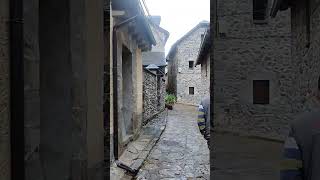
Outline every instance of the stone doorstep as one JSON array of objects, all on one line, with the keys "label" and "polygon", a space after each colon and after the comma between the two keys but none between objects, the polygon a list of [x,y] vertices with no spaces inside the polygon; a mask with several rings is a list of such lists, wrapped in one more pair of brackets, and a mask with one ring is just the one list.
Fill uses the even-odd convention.
[{"label": "stone doorstep", "polygon": [[213,130],[216,131],[218,133],[225,133],[232,134],[237,136],[246,137],[254,139],[258,139],[267,141],[271,141],[280,143],[284,143],[284,139],[281,138],[276,136],[272,136],[258,135],[254,135],[244,131],[239,131],[224,129],[221,128]]},{"label": "stone doorstep", "polygon": [[[146,134],[144,132],[146,128],[142,129],[141,135],[136,140],[129,143],[126,150],[124,152],[119,159],[120,161],[124,163],[132,169],[139,171],[149,154],[160,138],[166,127],[166,123],[162,126],[160,128],[156,126],[154,128],[154,132],[151,136],[150,133]],[[116,179],[122,179],[126,176],[128,176],[128,174],[125,169],[119,168],[114,162],[112,166],[112,171],[111,173],[113,178]],[[164,121],[166,122],[167,116],[166,118],[165,116]]]}]

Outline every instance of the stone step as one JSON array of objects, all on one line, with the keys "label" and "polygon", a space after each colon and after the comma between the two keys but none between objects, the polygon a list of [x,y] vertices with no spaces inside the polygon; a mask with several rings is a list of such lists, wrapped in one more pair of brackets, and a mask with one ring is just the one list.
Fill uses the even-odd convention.
[{"label": "stone step", "polygon": [[[155,146],[162,134],[165,129],[166,125],[167,115],[166,111],[144,126],[141,132],[139,137],[134,141],[130,142],[123,153],[119,158],[119,162],[128,168],[137,173],[150,153],[153,147]],[[135,174],[125,169],[127,168],[119,168],[114,162],[111,168],[111,179],[124,179],[129,177],[134,178]]]}]

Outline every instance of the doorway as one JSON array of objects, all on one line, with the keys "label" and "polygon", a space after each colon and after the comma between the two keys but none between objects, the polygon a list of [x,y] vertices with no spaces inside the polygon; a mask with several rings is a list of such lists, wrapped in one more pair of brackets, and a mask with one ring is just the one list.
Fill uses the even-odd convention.
[{"label": "doorway", "polygon": [[133,133],[133,114],[132,109],[135,109],[131,106],[133,106],[133,94],[132,65],[132,54],[128,48],[124,46],[122,48],[122,103],[123,101],[122,107],[123,125],[122,136],[124,140],[128,139]]}]

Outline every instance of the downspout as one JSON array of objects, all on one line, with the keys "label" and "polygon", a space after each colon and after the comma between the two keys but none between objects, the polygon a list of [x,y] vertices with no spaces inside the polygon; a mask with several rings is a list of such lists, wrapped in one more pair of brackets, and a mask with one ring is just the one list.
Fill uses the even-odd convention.
[{"label": "downspout", "polygon": [[25,171],[24,164],[24,74],[23,51],[23,45],[24,47],[23,38],[23,0],[10,0],[10,61],[10,121],[11,163],[11,180],[24,180]]},{"label": "downspout", "polygon": [[123,26],[135,20],[138,16],[139,15],[136,15],[117,24],[113,27],[113,35],[112,39],[113,49],[113,94],[114,92],[113,99],[113,104],[114,128],[114,137],[113,135],[114,141],[114,156],[115,160],[118,160],[119,156],[118,147],[118,81],[118,75],[117,71],[118,71],[117,65],[118,67],[117,60],[117,55],[118,57],[117,50],[117,44],[118,46],[117,39],[117,30]]}]

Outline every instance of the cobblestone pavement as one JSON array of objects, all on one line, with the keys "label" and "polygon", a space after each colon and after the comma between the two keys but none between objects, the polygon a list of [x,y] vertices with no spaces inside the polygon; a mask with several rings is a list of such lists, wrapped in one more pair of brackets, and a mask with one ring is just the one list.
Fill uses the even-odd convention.
[{"label": "cobblestone pavement", "polygon": [[151,152],[137,176],[136,179],[140,180],[147,179],[145,180],[174,179],[182,180],[195,179],[209,179],[209,151],[206,142],[200,133],[197,126],[197,108],[193,106],[188,106],[176,104],[173,111],[169,111],[166,128],[158,142]]},{"label": "cobblestone pavement", "polygon": [[215,168],[215,169],[211,174],[211,178],[215,180],[274,180],[279,179],[279,168],[280,160],[282,152],[282,143],[251,138],[232,135],[230,134],[215,134],[213,140],[215,149],[211,161]]}]

